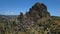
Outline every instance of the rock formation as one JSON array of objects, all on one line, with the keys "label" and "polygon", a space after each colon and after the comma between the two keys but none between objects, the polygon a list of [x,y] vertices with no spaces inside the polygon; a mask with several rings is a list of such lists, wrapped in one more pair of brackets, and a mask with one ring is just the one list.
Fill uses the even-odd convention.
[{"label": "rock formation", "polygon": [[[8,19],[7,20],[3,18],[0,16],[0,34],[60,34],[60,17],[52,16],[50,15],[45,4],[37,2],[37,3],[34,4],[29,10],[29,11],[24,14],[23,13],[19,13],[21,14],[17,16],[19,17],[14,18],[13,16],[13,18],[11,17]],[[11,18],[11,19],[10,20],[10,18]]]}]

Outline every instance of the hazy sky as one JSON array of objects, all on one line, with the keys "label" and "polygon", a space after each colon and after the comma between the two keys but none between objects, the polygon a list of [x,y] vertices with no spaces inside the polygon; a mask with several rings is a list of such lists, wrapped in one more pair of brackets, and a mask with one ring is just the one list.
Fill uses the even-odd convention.
[{"label": "hazy sky", "polygon": [[36,2],[40,2],[45,4],[47,7],[47,8],[51,15],[58,16],[60,16],[60,0],[0,0],[0,14],[9,15],[17,15],[21,12],[25,13],[26,11],[30,11],[29,10]]}]

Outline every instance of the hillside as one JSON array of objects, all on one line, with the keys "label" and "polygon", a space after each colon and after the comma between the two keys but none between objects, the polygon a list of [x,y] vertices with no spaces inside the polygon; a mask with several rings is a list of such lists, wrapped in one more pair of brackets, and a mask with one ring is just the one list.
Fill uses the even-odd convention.
[{"label": "hillside", "polygon": [[[42,3],[39,3],[39,2],[36,3],[29,9],[29,11],[24,14],[23,13],[20,13],[20,15],[17,16],[11,16],[11,17],[5,16],[5,17],[0,16],[1,18],[0,18],[0,21],[3,19],[6,20],[4,23],[0,22],[0,34],[60,34],[60,17],[57,17],[57,16],[51,16],[50,13],[47,11],[47,8],[46,5]],[[8,18],[7,21],[6,18]],[[13,17],[13,18],[12,18]],[[15,18],[14,17],[15,17]]]}]

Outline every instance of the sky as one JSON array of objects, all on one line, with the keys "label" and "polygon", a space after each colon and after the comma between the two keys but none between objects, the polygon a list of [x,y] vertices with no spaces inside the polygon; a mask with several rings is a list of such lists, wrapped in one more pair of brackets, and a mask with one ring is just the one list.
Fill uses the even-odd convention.
[{"label": "sky", "polygon": [[60,16],[60,0],[0,0],[0,14],[7,15],[19,15],[21,11],[22,12],[25,13],[26,11],[30,11],[29,10],[36,2],[40,2],[45,4],[46,5],[48,10],[46,11],[51,12],[49,13],[53,16]]}]

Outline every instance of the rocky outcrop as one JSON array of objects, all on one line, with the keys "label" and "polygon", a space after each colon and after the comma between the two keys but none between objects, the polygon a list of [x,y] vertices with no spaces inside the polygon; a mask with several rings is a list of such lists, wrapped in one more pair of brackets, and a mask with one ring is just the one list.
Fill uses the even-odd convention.
[{"label": "rocky outcrop", "polygon": [[[46,4],[45,6],[43,3],[37,3],[39,2],[35,3],[32,7],[33,8],[29,8],[31,9],[27,12],[25,12],[27,13],[23,15],[23,13],[20,13],[19,17],[17,18],[20,19],[20,25],[21,29],[23,27],[25,29],[30,28],[31,29],[33,25],[35,27],[36,24],[39,24],[37,23],[39,19],[49,16],[50,16],[49,12],[47,10]],[[21,26],[22,24],[22,27]]]}]

